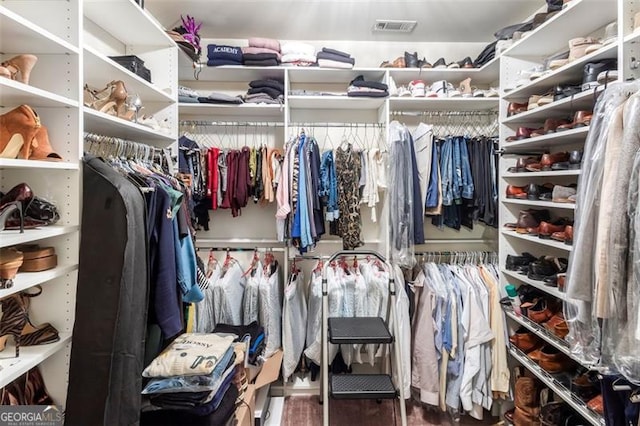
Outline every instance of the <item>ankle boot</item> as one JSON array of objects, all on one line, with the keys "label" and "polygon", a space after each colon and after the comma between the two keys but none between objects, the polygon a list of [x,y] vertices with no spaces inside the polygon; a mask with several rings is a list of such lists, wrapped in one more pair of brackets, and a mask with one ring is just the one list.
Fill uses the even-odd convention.
[{"label": "ankle boot", "polygon": [[515,408],[513,416],[514,423],[519,426],[540,426],[540,422],[539,418],[540,412],[540,384],[535,378],[522,375],[521,368],[516,368],[515,396],[514,400]]},{"label": "ankle boot", "polygon": [[408,52],[404,52],[405,64],[407,68],[418,68],[418,56],[416,51],[412,54]]},{"label": "ankle boot", "polygon": [[4,114],[0,115],[0,158],[20,158],[25,159],[29,158],[30,150],[32,142],[38,130],[41,126],[40,118],[34,110],[26,105],[22,105]]},{"label": "ankle boot", "polygon": [[2,68],[7,71],[3,71],[3,75],[7,75],[8,72],[10,78],[21,82],[25,84],[29,84],[30,73],[38,59],[35,55],[23,54],[12,58],[6,61],[2,62]]}]

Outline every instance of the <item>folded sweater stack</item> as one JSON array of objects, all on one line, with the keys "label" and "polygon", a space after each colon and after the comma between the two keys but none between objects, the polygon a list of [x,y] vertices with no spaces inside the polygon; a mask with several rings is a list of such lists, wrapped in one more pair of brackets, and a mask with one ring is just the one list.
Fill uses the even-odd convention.
[{"label": "folded sweater stack", "polygon": [[281,104],[284,102],[284,84],[277,80],[254,80],[249,83],[250,87],[245,98],[245,103]]},{"label": "folded sweater stack", "polygon": [[374,81],[366,81],[362,75],[360,75],[351,81],[346,93],[350,97],[385,97],[389,96],[388,87],[386,84]]},{"label": "folded sweater stack", "polygon": [[333,68],[352,69],[355,64],[355,59],[350,56],[350,54],[333,49],[324,47],[322,51],[318,52],[317,57],[318,66],[324,68]]},{"label": "folded sweater stack", "polygon": [[243,55],[240,47],[223,45],[209,44],[207,47],[208,66],[237,65],[243,65]]},{"label": "folded sweater stack", "polygon": [[294,66],[310,66],[316,64],[315,48],[310,44],[299,42],[289,42],[282,45],[282,61],[283,65]]},{"label": "folded sweater stack", "polygon": [[277,40],[265,38],[253,37],[248,39],[249,46],[242,48],[243,63],[247,66],[279,66],[281,59],[280,44]]}]

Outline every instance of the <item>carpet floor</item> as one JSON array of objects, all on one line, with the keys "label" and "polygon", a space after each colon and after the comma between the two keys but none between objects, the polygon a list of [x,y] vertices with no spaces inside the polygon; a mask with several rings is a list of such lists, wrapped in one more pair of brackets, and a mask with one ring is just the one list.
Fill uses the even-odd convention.
[{"label": "carpet floor", "polygon": [[[332,400],[330,407],[330,426],[389,426],[400,425],[400,411],[397,403],[386,399],[379,404],[372,400]],[[285,403],[282,426],[314,426],[322,424],[322,405],[319,404],[317,396],[292,396],[286,398]],[[426,410],[419,406],[408,403],[407,408],[407,421],[409,426],[452,425],[450,418],[447,414]],[[488,416],[481,422],[464,415],[458,425],[473,426],[493,425],[499,422],[499,419]]]}]

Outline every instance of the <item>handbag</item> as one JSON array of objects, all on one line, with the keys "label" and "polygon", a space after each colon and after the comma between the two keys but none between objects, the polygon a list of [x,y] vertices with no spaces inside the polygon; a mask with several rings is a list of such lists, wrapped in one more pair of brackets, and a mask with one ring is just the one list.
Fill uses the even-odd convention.
[{"label": "handbag", "polygon": [[109,58],[124,68],[132,72],[150,83],[151,83],[151,73],[149,69],[144,66],[144,61],[135,55],[126,55],[122,56],[110,56]]}]

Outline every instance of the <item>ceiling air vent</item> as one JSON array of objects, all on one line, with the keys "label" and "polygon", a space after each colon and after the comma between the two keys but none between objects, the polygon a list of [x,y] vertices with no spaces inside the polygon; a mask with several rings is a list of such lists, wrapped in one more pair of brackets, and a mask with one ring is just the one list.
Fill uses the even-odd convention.
[{"label": "ceiling air vent", "polygon": [[397,20],[376,20],[373,29],[374,32],[397,32],[408,33],[412,32],[417,24],[417,21]]}]

